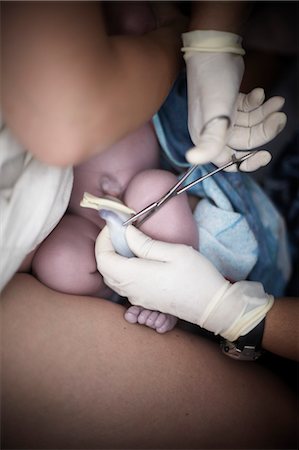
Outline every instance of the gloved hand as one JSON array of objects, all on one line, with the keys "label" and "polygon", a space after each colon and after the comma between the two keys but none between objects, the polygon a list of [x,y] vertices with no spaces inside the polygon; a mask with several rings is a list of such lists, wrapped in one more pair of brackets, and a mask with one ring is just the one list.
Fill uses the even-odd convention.
[{"label": "gloved hand", "polygon": [[[197,146],[199,150],[196,163],[187,153],[187,158],[190,162],[198,164],[214,160],[220,153],[227,141],[227,134],[232,118],[244,70],[244,63],[243,59],[244,51],[241,46],[241,39],[237,34],[211,30],[198,30],[182,34],[184,58],[186,62],[188,99],[188,123],[191,139]],[[216,118],[225,116],[229,120]],[[200,155],[204,150],[204,155]]]},{"label": "gloved hand", "polygon": [[171,244],[153,240],[131,225],[127,228],[126,235],[128,245],[137,258],[127,258],[116,254],[111,242],[108,227],[104,228],[97,238],[95,250],[98,269],[102,274],[107,285],[122,296],[127,297],[133,305],[140,305],[148,309],[168,313],[185,320],[194,323],[231,341],[235,340],[241,335],[245,335],[263,319],[273,303],[273,297],[266,294],[260,283],[243,281],[232,284],[224,278],[206,258],[189,246],[178,244]]},{"label": "gloved hand", "polygon": [[[285,116],[270,117],[271,114],[279,109],[283,103],[282,98],[275,98],[261,107],[264,100],[264,91],[260,89],[254,90],[248,97],[238,93],[244,69],[244,65],[242,55],[245,53],[241,46],[241,38],[235,34],[211,30],[209,31],[193,31],[182,35],[184,45],[183,49],[186,62],[188,91],[188,123],[190,135],[196,147],[187,152],[186,159],[192,164],[201,164],[212,162],[219,166],[231,160],[232,148],[236,150],[250,150],[268,142],[276,136],[285,124]],[[252,171],[268,163],[272,157],[268,152],[260,152],[242,164],[241,170]],[[267,127],[267,133],[262,133],[264,121]],[[252,141],[248,141],[248,135]]]},{"label": "gloved hand", "polygon": [[[218,166],[220,166],[230,161],[233,153],[238,158],[269,142],[277,136],[285,126],[287,121],[287,117],[284,113],[279,111],[284,104],[284,98],[279,96],[272,97],[264,103],[265,96],[264,90],[260,88],[256,88],[247,95],[239,93],[233,121],[234,124],[228,132],[228,142],[213,162]],[[240,170],[250,172],[268,164],[271,159],[271,153],[265,150],[259,150],[257,153],[240,165]],[[234,165],[226,169],[228,171],[236,171],[237,167]],[[198,153],[196,148],[189,151],[189,156],[195,151],[195,158]]]}]

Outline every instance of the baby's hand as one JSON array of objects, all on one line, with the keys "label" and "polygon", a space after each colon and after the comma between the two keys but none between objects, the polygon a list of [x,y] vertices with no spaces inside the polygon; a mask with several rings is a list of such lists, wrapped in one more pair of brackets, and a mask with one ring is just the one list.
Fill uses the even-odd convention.
[{"label": "baby's hand", "polygon": [[155,311],[149,310],[139,306],[130,306],[124,316],[127,321],[134,324],[136,323],[143,324],[155,330],[159,333],[164,333],[173,329],[177,322],[177,318],[172,315]]}]

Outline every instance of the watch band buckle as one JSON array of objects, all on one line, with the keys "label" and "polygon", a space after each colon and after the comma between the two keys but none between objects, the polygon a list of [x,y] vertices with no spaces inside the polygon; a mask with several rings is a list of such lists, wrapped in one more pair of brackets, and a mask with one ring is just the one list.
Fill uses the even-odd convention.
[{"label": "watch band buckle", "polygon": [[258,359],[261,355],[262,352],[257,350],[256,347],[250,345],[246,345],[242,348],[244,349],[237,348],[236,343],[231,342],[226,340],[222,340],[220,345],[223,353],[232,358],[237,360],[248,361],[254,361]]}]

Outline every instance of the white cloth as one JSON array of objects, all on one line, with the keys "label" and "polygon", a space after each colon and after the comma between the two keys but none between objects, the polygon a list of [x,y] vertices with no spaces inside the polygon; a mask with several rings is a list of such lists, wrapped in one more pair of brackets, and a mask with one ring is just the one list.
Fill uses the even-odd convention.
[{"label": "white cloth", "polygon": [[73,175],[71,167],[67,168],[52,167],[40,162],[22,148],[2,122],[0,117],[0,243],[0,292],[15,273],[24,259],[54,228],[66,210],[69,200],[72,187]]}]

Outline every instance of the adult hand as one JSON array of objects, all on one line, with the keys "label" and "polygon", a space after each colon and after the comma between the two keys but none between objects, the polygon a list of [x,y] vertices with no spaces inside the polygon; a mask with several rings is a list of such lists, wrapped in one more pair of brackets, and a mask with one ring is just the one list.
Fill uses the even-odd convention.
[{"label": "adult hand", "polygon": [[[279,96],[275,96],[264,102],[265,96],[263,88],[256,88],[246,95],[239,93],[233,120],[233,125],[229,131],[227,144],[222,150],[219,155],[213,162],[218,166],[220,166],[230,161],[233,153],[238,158],[245,154],[249,153],[271,141],[282,131],[286,124],[287,120],[285,113],[279,111],[284,104],[284,98]],[[265,150],[260,150],[249,159],[240,164],[240,170],[247,172],[253,171],[267,165],[271,160],[271,153]],[[235,171],[239,169],[234,165],[227,169],[227,171]],[[190,154],[194,151],[198,151],[191,149]]]},{"label": "adult hand", "polygon": [[[284,100],[280,97],[276,97],[263,104],[265,96],[263,89],[255,89],[249,95],[239,94],[239,89],[244,69],[243,58],[244,52],[240,44],[242,39],[236,34],[214,31],[194,31],[183,34],[184,47],[187,72],[188,94],[188,123],[190,135],[196,147],[187,152],[186,159],[192,164],[201,164],[212,162],[219,166],[231,160],[233,150],[237,150],[234,155],[238,157],[238,150],[249,151],[270,141],[281,131],[286,122],[286,115],[276,112],[282,107]],[[267,164],[271,159],[270,152],[260,151],[241,165],[240,169],[246,171],[252,171]],[[227,170],[237,170],[236,165]]]},{"label": "adult hand", "polygon": [[116,254],[111,242],[108,228],[106,226],[97,238],[95,250],[98,268],[102,274],[107,285],[122,296],[127,297],[133,305],[140,305],[148,309],[169,313],[187,321],[197,324],[206,329],[222,336],[232,341],[247,333],[252,329],[263,319],[273,303],[273,298],[265,293],[261,284],[253,282],[239,282],[232,284],[223,277],[207,259],[191,247],[185,245],[165,243],[151,239],[133,226],[128,226],[126,233],[127,243],[137,258],[126,258]]},{"label": "adult hand", "polygon": [[182,34],[184,57],[186,62],[188,99],[188,125],[192,141],[198,146],[196,162],[194,154],[187,154],[187,159],[192,163],[200,164],[209,161],[213,161],[219,154],[227,142],[227,135],[229,127],[232,122],[232,118],[244,70],[243,54],[245,53],[241,46],[241,38],[236,34],[218,31],[208,30],[201,31],[197,30]]},{"label": "adult hand", "polygon": [[[216,156],[212,162],[218,166],[223,165],[231,160],[233,154],[238,158],[243,155],[249,153],[274,139],[285,127],[287,120],[285,113],[279,111],[284,104],[284,98],[279,96],[275,96],[264,102],[265,96],[263,88],[256,88],[248,94],[239,93],[233,119],[233,125],[228,132],[227,143],[218,156]],[[260,150],[249,159],[240,164],[240,170],[250,172],[268,164],[271,159],[271,153],[265,150]],[[186,158],[194,164],[206,157],[206,162],[210,162],[210,157],[206,151],[196,147],[187,152]],[[225,170],[230,171],[236,171],[238,166],[234,165]]]}]

